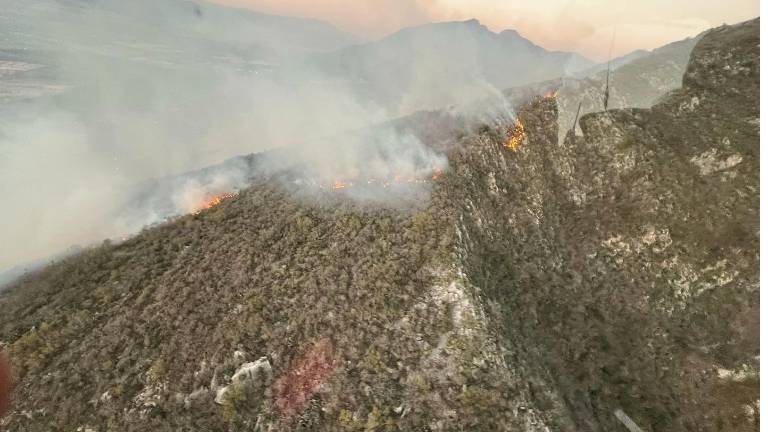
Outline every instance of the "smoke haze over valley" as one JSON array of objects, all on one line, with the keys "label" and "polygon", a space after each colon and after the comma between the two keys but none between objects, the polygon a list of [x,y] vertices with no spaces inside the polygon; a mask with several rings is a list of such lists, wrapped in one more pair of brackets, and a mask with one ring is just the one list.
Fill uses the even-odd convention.
[{"label": "smoke haze over valley", "polygon": [[[402,30],[379,41],[365,42],[320,21],[279,17],[183,0],[122,2],[113,0],[22,1],[4,0],[0,49],[0,98],[4,101],[0,114],[0,188],[10,205],[3,214],[0,235],[7,246],[0,251],[0,270],[14,267],[108,238],[121,238],[169,217],[193,211],[213,195],[233,192],[246,185],[252,173],[235,161],[213,177],[195,178],[190,172],[238,156],[280,147],[290,148],[280,163],[306,163],[308,175],[332,182],[335,177],[424,177],[441,167],[443,158],[421,144],[414,136],[379,127],[376,138],[353,133],[420,110],[470,106],[484,100],[482,110],[510,119],[515,117],[501,90],[570,75],[598,66],[579,54],[547,51],[511,30],[495,34],[476,20],[429,25]],[[178,177],[159,190],[143,190],[155,179]]]},{"label": "smoke haze over valley", "polygon": [[[440,167],[442,157],[424,146],[413,136],[378,127],[377,138],[353,133],[420,110],[480,105],[494,117],[515,118],[502,90],[589,71],[599,75],[602,67],[577,54],[547,51],[511,30],[494,34],[476,20],[428,25],[403,30],[376,42],[366,42],[319,21],[281,17],[183,0],[122,2],[112,0],[22,1],[4,0],[0,49],[0,97],[4,102],[0,114],[0,186],[10,205],[3,214],[0,236],[6,245],[0,252],[0,270],[30,262],[108,238],[121,238],[147,225],[194,210],[213,195],[237,191],[255,174],[235,161],[213,177],[196,178],[190,173],[233,157],[280,147],[292,148],[281,157],[280,164],[305,163],[308,175],[323,179],[398,176],[423,177]],[[147,200],[147,185],[161,178],[177,178],[156,197]],[[680,80],[685,51],[679,66],[662,79]],[[647,57],[648,52],[637,52],[626,59]],[[667,85],[649,91],[661,95]],[[144,205],[137,208],[136,195]]]},{"label": "smoke haze over valley", "polygon": [[[475,21],[441,24],[406,30],[377,42],[352,46],[359,40],[324,23],[310,20],[286,18],[180,0],[123,2],[111,0],[89,1],[3,1],[0,47],[0,152],[0,187],[7,201],[16,203],[4,210],[0,233],[5,245],[0,252],[0,270],[109,238],[119,238],[167,217],[188,212],[212,194],[234,191],[245,185],[251,173],[229,168],[215,179],[176,181],[174,188],[162,190],[173,205],[135,209],[132,200],[147,180],[179,175],[240,155],[288,145],[295,162],[307,162],[324,180],[332,174],[421,177],[440,164],[440,159],[411,136],[388,131],[374,140],[341,135],[414,112],[488,98],[503,106],[501,88],[559,76],[593,64],[579,55],[546,52],[513,32],[494,34]],[[358,151],[373,140],[383,152]]]}]

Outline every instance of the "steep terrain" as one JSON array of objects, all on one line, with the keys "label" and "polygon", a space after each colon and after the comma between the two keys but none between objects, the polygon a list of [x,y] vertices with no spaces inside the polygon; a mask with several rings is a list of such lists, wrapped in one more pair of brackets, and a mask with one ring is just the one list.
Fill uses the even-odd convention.
[{"label": "steep terrain", "polygon": [[[502,100],[498,94],[478,101],[461,104],[448,110],[440,109],[419,112],[379,124],[378,129],[389,132],[393,126],[398,134],[411,134],[435,147],[437,142],[453,141],[456,135],[469,130],[478,123],[508,121],[514,106],[538,95],[557,94],[560,143],[574,124],[578,104],[582,103],[580,115],[603,110],[606,64],[587,70],[586,78],[560,78],[508,89]],[[247,184],[249,173],[262,171],[276,163],[270,152],[232,158],[214,166],[140,184],[128,193],[127,204],[116,217],[141,221],[145,224],[152,224],[188,211],[176,207],[173,198],[192,185],[212,193],[235,192]],[[694,38],[672,43],[649,52],[639,51],[613,61],[610,106],[615,108],[648,107],[667,92],[681,87],[683,74],[691,51],[701,35]],[[348,140],[349,130],[327,138],[331,140]],[[224,186],[215,181],[223,177],[230,179]],[[309,141],[318,137],[304,137]],[[19,268],[33,267],[26,265]]]},{"label": "steep terrain", "polygon": [[[610,68],[608,109],[649,108],[667,93],[681,87],[684,73],[692,50],[704,33],[695,37],[671,43],[648,52],[634,52],[624,57],[611,61]],[[504,92],[507,97],[524,94],[543,94],[556,91],[559,113],[558,121],[560,142],[564,139],[566,132],[575,127],[577,132],[581,132],[576,120],[576,116],[605,110],[606,71],[609,66],[606,62],[574,75],[509,89]]]},{"label": "steep terrain", "polygon": [[238,195],[208,210],[147,230],[123,243],[102,245],[24,278],[0,296],[0,339],[14,362],[17,381],[12,414],[0,422],[2,430],[159,430],[621,430],[634,424],[647,431],[755,430],[758,422],[758,323],[759,21],[707,32],[694,49],[681,87],[649,109],[614,110],[586,115],[580,121],[583,136],[569,134],[559,142],[557,97],[536,97],[518,106],[519,125],[473,127],[444,141],[444,130],[425,124],[423,139],[446,153],[451,166],[429,183],[400,188],[402,198],[424,186],[432,193],[427,201],[394,200],[388,205],[351,200],[340,190],[314,189],[284,179],[294,173],[263,175]]},{"label": "steep terrain", "polygon": [[[612,411],[620,408],[646,430],[750,430],[756,422],[758,333],[758,155],[759,92],[758,21],[712,30],[694,49],[682,87],[649,110],[635,109],[591,114],[580,120],[584,137],[568,136],[563,145],[550,147],[541,164],[525,164],[552,174],[546,187],[522,192],[532,203],[525,205],[514,199],[509,207],[485,206],[498,217],[484,216],[483,221],[514,221],[522,209],[539,208],[536,222],[523,230],[477,230],[508,235],[483,241],[476,266],[489,274],[500,267],[510,270],[490,285],[511,326],[545,349],[542,361],[549,362],[581,429],[607,429]],[[514,175],[525,186],[542,174]]]},{"label": "steep terrain", "polygon": [[[612,65],[609,80],[609,91],[608,108],[650,108],[662,96],[670,91],[680,88],[685,70],[692,50],[702,35],[675,42],[656,49],[645,55],[624,64]],[[604,104],[606,77],[606,68],[595,71],[584,79],[578,80],[564,79],[558,91],[561,133],[571,128],[574,122],[579,103],[582,103],[581,114],[585,114],[604,110]]]}]

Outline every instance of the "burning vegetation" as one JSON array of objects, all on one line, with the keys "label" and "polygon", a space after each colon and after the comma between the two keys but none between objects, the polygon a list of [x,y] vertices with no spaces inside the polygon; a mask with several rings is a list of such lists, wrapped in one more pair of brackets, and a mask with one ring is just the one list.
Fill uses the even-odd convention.
[{"label": "burning vegetation", "polygon": [[204,211],[212,208],[220,204],[224,201],[228,199],[234,198],[237,194],[233,193],[225,193],[223,194],[215,195],[207,199],[197,210],[192,213],[199,214]]},{"label": "burning vegetation", "polygon": [[523,122],[519,119],[517,119],[514,125],[511,129],[510,137],[504,146],[516,152],[522,144],[526,136],[525,128]]},{"label": "burning vegetation", "polygon": [[334,189],[342,189],[347,188],[350,184],[350,183],[340,180],[335,180],[332,187]]}]

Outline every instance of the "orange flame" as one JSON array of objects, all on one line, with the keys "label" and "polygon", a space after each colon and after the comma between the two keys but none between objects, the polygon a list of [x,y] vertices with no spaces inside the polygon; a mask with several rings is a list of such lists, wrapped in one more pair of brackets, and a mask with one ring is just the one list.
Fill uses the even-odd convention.
[{"label": "orange flame", "polygon": [[332,187],[334,189],[342,189],[346,188],[349,184],[347,182],[340,180],[335,180]]},{"label": "orange flame", "polygon": [[198,214],[205,210],[210,209],[222,203],[224,200],[233,198],[237,195],[234,193],[223,193],[225,194],[216,195],[206,200],[194,214]]},{"label": "orange flame", "polygon": [[505,146],[513,151],[518,151],[523,142],[526,137],[526,134],[524,125],[520,119],[517,119],[514,126],[509,139]]}]

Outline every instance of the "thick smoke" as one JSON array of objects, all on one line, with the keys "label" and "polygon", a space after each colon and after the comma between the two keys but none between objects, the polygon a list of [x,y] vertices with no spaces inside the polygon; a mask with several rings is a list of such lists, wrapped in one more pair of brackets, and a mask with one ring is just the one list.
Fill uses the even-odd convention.
[{"label": "thick smoke", "polygon": [[[308,24],[310,34],[285,42],[279,34],[234,33],[261,39],[237,46],[220,36],[229,20],[244,29],[254,24],[208,5],[169,0],[174,7],[157,7],[161,2],[66,1],[41,0],[34,2],[18,2],[1,17],[17,26],[9,46],[0,45],[0,57],[10,48],[22,46],[30,53],[19,62],[44,66],[36,84],[64,91],[22,103],[23,98],[9,98],[0,115],[0,187],[4,202],[0,232],[0,271],[58,253],[76,245],[87,245],[109,238],[121,238],[174,215],[192,212],[213,195],[235,191],[247,186],[252,167],[233,159],[214,170],[196,171],[239,155],[286,147],[281,163],[306,166],[306,183],[328,184],[335,179],[427,178],[446,167],[446,159],[413,136],[382,125],[390,119],[411,110],[447,101],[429,98],[440,93],[454,103],[501,93],[483,80],[469,58],[465,76],[478,78],[457,89],[427,54],[418,66],[420,80],[407,82],[409,98],[393,107],[361,97],[357,84],[311,69],[314,75],[297,77],[285,71],[297,69],[308,52],[327,50],[350,42],[327,29]],[[325,36],[320,46],[307,46],[319,30]],[[291,32],[301,32],[302,24],[292,23]],[[359,197],[360,191],[347,195]]]},{"label": "thick smoke", "polygon": [[0,185],[4,202],[0,230],[0,268],[40,258],[64,250],[73,245],[110,237],[116,234],[108,222],[120,188],[126,180],[118,173],[111,172],[111,168],[100,156],[95,156],[88,146],[88,130],[82,123],[63,113],[52,113],[37,119],[30,119],[13,127],[3,124],[0,142]]}]

